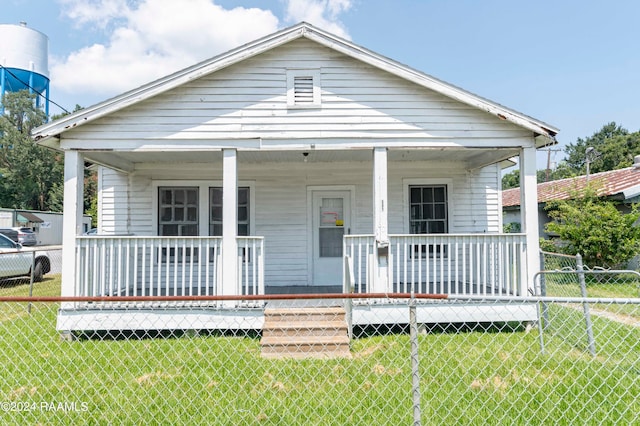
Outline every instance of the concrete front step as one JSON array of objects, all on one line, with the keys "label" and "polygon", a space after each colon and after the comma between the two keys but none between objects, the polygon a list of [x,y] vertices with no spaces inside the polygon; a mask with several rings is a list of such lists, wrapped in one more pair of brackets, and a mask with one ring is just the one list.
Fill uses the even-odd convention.
[{"label": "concrete front step", "polygon": [[348,336],[314,336],[310,338],[307,336],[289,336],[285,337],[263,337],[261,341],[262,355],[266,357],[292,357],[303,358],[307,356],[321,358],[346,357],[350,357],[349,340]]},{"label": "concrete front step", "polygon": [[340,307],[319,307],[317,308],[269,308],[265,309],[265,320],[281,321],[344,321],[346,313],[344,308]]},{"label": "concrete front step", "polygon": [[346,314],[343,307],[315,307],[313,308],[271,308],[265,309],[265,320],[261,342],[261,352],[263,357],[272,358],[323,358],[350,357],[348,330],[345,318]]},{"label": "concrete front step", "polygon": [[298,321],[286,323],[283,321],[266,320],[264,324],[263,329],[263,335],[271,337],[282,336],[292,337],[299,336],[344,336],[348,335],[348,329],[345,321]]}]

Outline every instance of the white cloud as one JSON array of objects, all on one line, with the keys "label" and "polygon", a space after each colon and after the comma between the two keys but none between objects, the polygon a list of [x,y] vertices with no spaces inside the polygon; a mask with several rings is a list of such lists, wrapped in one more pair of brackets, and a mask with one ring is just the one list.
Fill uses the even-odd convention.
[{"label": "white cloud", "polygon": [[[72,20],[77,30],[105,36],[103,41],[70,53],[64,58],[51,58],[51,78],[56,90],[71,95],[101,98],[123,92],[275,31],[281,24],[272,11],[267,9],[237,7],[232,9],[226,9],[211,0],[58,0],[66,17]],[[285,0],[286,20],[289,24],[305,21],[343,37],[348,37],[348,33],[339,20],[339,15],[349,10],[353,0]]]},{"label": "white cloud", "polygon": [[128,9],[127,0],[59,0],[62,6],[64,14],[75,22],[79,26],[85,24],[97,25],[100,28],[104,28],[113,20],[122,17]]},{"label": "white cloud", "polygon": [[275,31],[278,27],[278,20],[271,11],[254,8],[236,8],[229,10],[215,4],[210,0],[142,0],[134,3],[121,0],[94,0],[88,4],[85,0],[64,0],[65,13],[79,25],[107,28],[110,33],[107,42],[94,44],[71,53],[63,60],[52,59],[51,78],[57,89],[69,93],[93,93],[97,95],[111,95],[128,90]]},{"label": "white cloud", "polygon": [[297,22],[304,21],[344,38],[349,39],[349,34],[345,27],[339,20],[339,15],[347,11],[352,7],[353,0],[288,0],[286,10],[287,15],[286,18],[288,22]]}]

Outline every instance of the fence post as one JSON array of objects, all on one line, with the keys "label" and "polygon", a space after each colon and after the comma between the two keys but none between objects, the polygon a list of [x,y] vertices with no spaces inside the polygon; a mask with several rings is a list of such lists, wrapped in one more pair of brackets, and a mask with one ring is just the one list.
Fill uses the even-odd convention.
[{"label": "fence post", "polygon": [[[29,294],[29,298],[31,298],[33,294],[34,276],[35,270],[34,272],[35,264],[35,249],[32,253],[31,265],[30,272],[31,270],[30,277]],[[29,302],[27,306],[27,310],[30,315],[31,312],[31,302]]]},{"label": "fence post", "polygon": [[[585,301],[583,301],[583,308],[586,326],[587,335],[589,352],[590,352],[592,356],[596,356],[596,351],[592,325],[590,314],[590,309],[589,304]],[[577,268],[581,291],[582,298],[587,298],[586,284],[583,263],[581,254],[577,254],[576,257]]]},{"label": "fence post", "polygon": [[418,331],[416,311],[415,294],[412,287],[411,298],[409,302],[410,339],[411,343],[411,355],[412,377],[413,416],[413,426],[421,426],[420,388],[418,348]]},{"label": "fence post", "polygon": [[[543,273],[546,271],[545,258],[544,252],[540,251],[540,270],[543,271],[539,276],[540,278],[540,296],[547,296],[546,287],[546,274]],[[546,330],[549,325],[549,318],[548,305],[546,302],[542,302],[542,319],[541,317],[542,325],[542,329]]]}]

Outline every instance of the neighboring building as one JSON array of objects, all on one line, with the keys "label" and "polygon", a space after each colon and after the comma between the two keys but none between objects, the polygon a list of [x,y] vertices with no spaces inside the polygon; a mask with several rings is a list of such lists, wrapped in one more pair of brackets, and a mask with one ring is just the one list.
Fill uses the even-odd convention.
[{"label": "neighboring building", "polygon": [[[640,158],[636,157],[634,166],[622,169],[597,173],[589,175],[589,184],[597,191],[597,195],[608,200],[618,201],[618,209],[624,212],[629,212],[631,204],[640,202]],[[545,225],[551,221],[545,208],[547,202],[558,200],[567,200],[584,191],[587,184],[587,177],[583,175],[576,177],[541,183],[537,185],[538,211],[539,236],[545,238],[549,237],[545,230]],[[520,187],[502,191],[502,204],[505,224],[514,223],[521,224],[520,207]]]},{"label": "neighboring building", "polygon": [[[502,207],[500,201],[501,161],[520,156],[521,182],[535,189],[537,148],[555,143],[556,128],[436,79],[303,22],[41,127],[33,131],[36,142],[65,152],[63,295],[236,295],[327,291],[440,293],[454,295],[528,295],[538,268],[537,208],[535,191],[527,191],[522,216],[529,233],[502,234]],[[59,330],[142,328],[261,328],[262,307],[228,311],[244,304],[226,302],[216,307],[173,311],[144,309],[145,315],[138,317],[135,306],[115,314],[96,305],[65,302],[59,314]],[[418,309],[420,322],[535,320],[535,306],[504,305],[503,309],[429,304]],[[98,164],[98,236],[80,236],[84,162]],[[358,305],[353,308],[353,324],[365,324],[378,318],[371,310],[387,309],[388,322],[407,322],[408,312],[389,301],[381,305]]]},{"label": "neighboring building", "polygon": [[[47,212],[31,210],[21,210],[0,208],[0,228],[17,227],[26,227],[32,229],[36,234],[38,241],[38,245],[58,245],[62,244],[63,228],[63,214],[58,212]],[[82,231],[85,232],[91,228],[91,216],[84,215],[82,223]]]}]

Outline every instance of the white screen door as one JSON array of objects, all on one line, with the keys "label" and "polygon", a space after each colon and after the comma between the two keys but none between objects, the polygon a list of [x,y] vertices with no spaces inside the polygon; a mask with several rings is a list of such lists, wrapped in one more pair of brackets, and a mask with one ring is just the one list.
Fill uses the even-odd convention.
[{"label": "white screen door", "polygon": [[343,236],[349,233],[350,227],[350,191],[313,191],[312,209],[313,243],[313,278],[312,285],[342,285],[343,256]]}]

